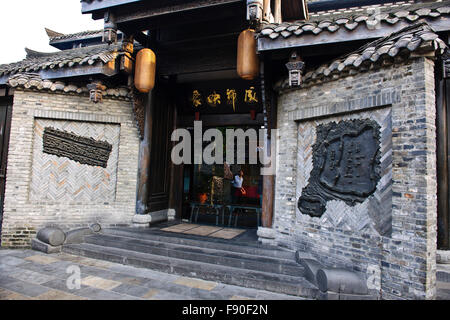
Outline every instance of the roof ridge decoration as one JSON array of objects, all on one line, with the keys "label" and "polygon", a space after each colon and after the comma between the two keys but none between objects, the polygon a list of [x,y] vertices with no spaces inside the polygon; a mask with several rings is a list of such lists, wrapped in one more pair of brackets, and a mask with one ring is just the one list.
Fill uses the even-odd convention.
[{"label": "roof ridge decoration", "polygon": [[[90,90],[85,86],[81,86],[71,83],[66,83],[59,81],[43,80],[38,74],[32,73],[22,73],[11,76],[8,80],[7,85],[15,90],[20,88],[30,90],[39,91],[58,92],[66,94],[80,94],[89,95]],[[127,87],[123,86],[116,88],[107,88],[103,91],[103,95],[114,98],[131,99],[131,90]]]},{"label": "roof ridge decoration", "polygon": [[54,54],[56,52],[42,52],[33,50],[26,47],[25,49],[26,53],[26,59],[32,59],[44,57],[48,57]]},{"label": "roof ridge decoration", "polygon": [[54,70],[60,68],[74,68],[78,66],[89,65],[93,65],[99,62],[106,64],[123,53],[121,45],[111,45],[103,44],[101,45],[92,46],[60,51],[52,53],[40,53],[31,50],[31,54],[27,56],[27,58],[19,62],[0,65],[0,78],[5,76],[12,75],[19,73],[34,73],[43,70],[50,69]]},{"label": "roof ridge decoration", "polygon": [[52,30],[48,28],[45,28],[45,30],[47,34],[50,39],[63,36],[65,35],[62,33],[57,32]]},{"label": "roof ridge decoration", "polygon": [[89,30],[68,34],[64,34],[52,31],[45,28],[49,37],[50,42],[65,40],[78,39],[83,38],[88,36],[103,35],[103,30]]},{"label": "roof ridge decoration", "polygon": [[325,31],[333,33],[342,28],[350,32],[356,29],[361,25],[365,24],[368,29],[372,30],[378,27],[382,23],[390,25],[394,25],[400,22],[414,23],[424,18],[433,19],[450,15],[450,1],[445,1],[429,3],[417,3],[412,1],[404,3],[391,3],[379,5],[349,8],[345,10],[340,9],[326,12],[311,13],[309,21],[302,21],[284,22],[280,24],[264,24],[259,27],[259,38],[268,38],[274,40],[280,37],[287,38],[294,36],[301,36],[304,34],[309,34],[318,35]]},{"label": "roof ridge decoration", "polygon": [[[396,62],[400,62],[412,57],[434,53],[441,55],[448,52],[448,47],[438,36],[426,22],[420,22],[407,27],[384,38],[372,42],[351,53],[334,60],[330,63],[325,64],[312,71],[307,72],[303,78],[303,85],[299,88],[306,88],[321,83],[336,80],[340,78],[360,72],[366,71],[381,66],[392,64]],[[278,82],[275,86],[275,90],[283,90],[290,89],[288,79],[287,78]]]}]

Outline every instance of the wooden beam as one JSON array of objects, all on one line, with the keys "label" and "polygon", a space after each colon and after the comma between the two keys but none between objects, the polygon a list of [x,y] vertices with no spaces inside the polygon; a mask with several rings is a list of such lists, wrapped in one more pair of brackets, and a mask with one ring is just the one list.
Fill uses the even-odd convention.
[{"label": "wooden beam", "polygon": [[241,22],[246,24],[245,7],[245,3],[240,2],[236,2],[224,7],[214,7],[188,11],[152,17],[144,17],[137,19],[131,19],[123,21],[121,17],[126,13],[122,12],[117,14],[118,26],[121,31],[124,28],[141,31],[146,30],[161,30],[177,28],[180,33],[190,29],[185,29],[195,24],[199,24],[203,25],[203,29],[199,32],[197,31],[193,34],[202,34],[202,31],[205,32],[214,31],[223,27],[225,24],[234,22],[235,26]]},{"label": "wooden beam", "polygon": [[110,8],[119,6],[124,5],[141,2],[141,0],[117,0],[101,1],[95,0],[91,2],[82,2],[82,8],[81,10],[83,14],[92,13],[95,11],[101,10],[105,10]]},{"label": "wooden beam", "polygon": [[[147,8],[140,10],[136,11],[132,10],[123,12],[117,12],[116,23],[119,24],[130,22],[134,22],[137,20],[147,20],[153,18],[159,18],[166,15],[173,15],[178,13],[182,13],[184,14],[188,11],[210,8],[215,7],[236,3],[241,3],[243,0],[200,0],[202,1],[188,2],[184,3],[175,5],[170,5],[161,7],[153,8]],[[241,14],[245,15],[245,11]]]},{"label": "wooden beam", "polygon": [[[232,126],[242,126],[246,125],[253,126],[262,126],[264,123],[264,115],[261,113],[257,114],[256,120],[252,120],[250,113],[247,114],[239,114],[207,115],[201,115],[200,119],[202,122],[204,127],[209,127]],[[178,127],[193,127],[194,123],[194,116],[188,115],[190,116],[180,116],[178,122]]]}]

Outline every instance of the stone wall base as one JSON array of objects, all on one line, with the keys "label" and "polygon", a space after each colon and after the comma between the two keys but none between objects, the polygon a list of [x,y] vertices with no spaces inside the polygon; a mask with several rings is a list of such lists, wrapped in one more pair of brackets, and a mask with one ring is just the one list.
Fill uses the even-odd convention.
[{"label": "stone wall base", "polygon": [[154,212],[144,215],[135,215],[133,218],[133,226],[139,228],[146,228],[153,224],[160,222],[168,221],[170,217],[174,217],[173,213],[169,210],[165,209],[167,210],[163,210],[155,212]]}]

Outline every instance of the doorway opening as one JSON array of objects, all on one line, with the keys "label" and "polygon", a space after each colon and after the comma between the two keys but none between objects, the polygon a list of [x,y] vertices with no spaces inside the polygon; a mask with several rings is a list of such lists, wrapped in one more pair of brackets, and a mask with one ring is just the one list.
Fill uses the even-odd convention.
[{"label": "doorway opening", "polygon": [[[180,108],[182,121],[178,123],[178,128],[185,128],[191,132],[191,149],[195,152],[194,142],[195,136],[194,121],[201,121],[203,135],[210,129],[215,129],[223,138],[223,162],[208,164],[204,161],[200,164],[195,163],[193,153],[191,163],[183,165],[182,176],[182,202],[180,218],[184,223],[239,230],[257,229],[261,224],[262,212],[263,178],[261,174],[261,164],[257,161],[251,161],[253,150],[255,154],[259,145],[259,130],[264,126],[264,118],[262,105],[260,97],[260,88],[257,82],[232,79],[187,84],[179,91],[184,92],[177,104]],[[241,140],[235,137],[234,150],[234,160],[230,161],[227,151],[227,134],[231,132],[255,132],[256,136],[250,135]],[[214,140],[203,142],[203,151],[213,142],[218,143]]]},{"label": "doorway opening", "polygon": [[[263,180],[261,174],[261,164],[249,164],[249,150],[256,141],[246,140],[245,153],[245,164],[201,164],[184,165],[183,182],[183,220],[192,223],[203,224],[233,228],[257,229],[261,224]],[[225,127],[216,127],[226,138],[226,131],[242,129],[244,131],[251,129],[257,130],[260,128],[252,126],[229,126]],[[237,163],[238,152],[237,146],[234,153],[235,157],[234,163]]]}]

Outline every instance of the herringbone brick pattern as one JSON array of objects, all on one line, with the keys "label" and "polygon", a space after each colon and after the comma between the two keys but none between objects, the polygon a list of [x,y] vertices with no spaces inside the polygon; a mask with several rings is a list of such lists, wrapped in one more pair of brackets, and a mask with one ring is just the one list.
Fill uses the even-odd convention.
[{"label": "herringbone brick pattern", "polygon": [[[34,129],[32,176],[29,199],[41,202],[74,203],[98,203],[111,202],[115,200],[117,176],[118,152],[120,125],[97,123],[70,121],[62,121],[43,119],[36,119]],[[106,141],[113,145],[107,168],[84,165],[69,159],[43,153],[43,134],[45,127],[53,127],[57,129],[75,133],[80,136],[93,138],[97,140]]]},{"label": "herringbone brick pattern", "polygon": [[[378,122],[381,127],[381,178],[374,195],[368,198],[365,202],[352,207],[341,201],[329,201],[327,204],[327,211],[320,219],[320,225],[339,228],[343,230],[371,233],[387,236],[391,234],[392,230],[392,135],[391,112],[389,107],[369,112],[365,112],[349,115],[299,123],[299,134],[297,190],[297,200],[301,195],[302,190],[307,186],[313,166],[313,156],[312,147],[316,140],[316,129],[318,125],[345,120],[369,118]],[[297,215],[300,221],[308,222],[315,218],[303,215],[297,209]]]}]

